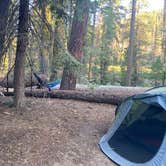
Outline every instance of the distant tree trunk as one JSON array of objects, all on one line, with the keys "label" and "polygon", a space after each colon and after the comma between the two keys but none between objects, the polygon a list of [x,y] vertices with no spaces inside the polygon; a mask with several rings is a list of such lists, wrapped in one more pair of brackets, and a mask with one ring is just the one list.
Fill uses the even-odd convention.
[{"label": "distant tree trunk", "polygon": [[[166,61],[166,0],[164,0],[164,4],[163,15],[163,24],[162,31],[163,29],[162,34],[162,45],[163,57],[163,62],[165,67]],[[165,72],[166,68],[164,67],[163,75],[162,80],[162,85],[166,84],[165,83],[166,75],[166,70]]]},{"label": "distant tree trunk", "polygon": [[57,28],[55,24],[55,27],[52,33],[52,55],[50,57],[50,81],[53,81],[57,79],[57,64],[56,60],[57,60],[56,56],[59,51],[59,49],[56,36],[57,32]]},{"label": "distant tree trunk", "polygon": [[47,75],[48,73],[48,65],[46,56],[46,52],[45,39],[46,34],[45,33],[45,29],[46,29],[44,21],[46,20],[46,6],[45,1],[39,0],[39,8],[41,11],[41,20],[42,18],[41,22],[40,35],[39,33],[40,39],[39,53],[40,71],[41,73]]},{"label": "distant tree trunk", "polygon": [[1,0],[0,3],[0,63],[1,63],[2,58],[4,54],[5,39],[6,33],[7,24],[8,16],[9,8],[11,0]]},{"label": "distant tree trunk", "polygon": [[157,43],[157,39],[158,25],[158,15],[156,15],[156,19],[153,30],[153,42],[152,49],[152,53],[155,57],[156,53]]},{"label": "distant tree trunk", "polygon": [[[83,52],[83,42],[86,31],[88,19],[89,9],[89,0],[77,0],[76,3],[76,7],[74,16],[72,26],[69,43],[68,45],[68,49],[72,56],[73,56],[79,61],[81,61],[82,56]],[[74,72],[70,64],[68,63],[66,63],[64,68],[61,85],[60,89],[68,90],[72,90],[76,88],[76,79],[77,77],[75,71]]]},{"label": "distant tree trunk", "polygon": [[[95,33],[96,19],[96,10],[97,12],[96,7],[96,0],[94,3],[93,15],[93,19],[92,32],[91,40],[92,44],[92,49],[96,49],[94,48],[95,44]],[[89,60],[88,64],[89,62],[88,73],[88,79],[90,82],[91,76],[92,64],[92,60],[93,56],[94,55],[90,54]]]},{"label": "distant tree trunk", "polygon": [[[140,47],[140,42],[138,34],[139,30],[139,23],[137,20],[135,23],[136,25],[134,38],[133,51],[133,69],[131,81],[131,86],[137,86],[138,78],[138,61],[137,63],[138,57],[138,51]],[[139,15],[139,11],[141,6],[140,7],[140,3],[138,3],[137,6],[137,15]]]},{"label": "distant tree trunk", "polygon": [[13,49],[12,51],[12,46],[9,46],[8,55],[8,72],[12,66],[12,59],[13,61],[12,57],[12,53]]},{"label": "distant tree trunk", "polygon": [[138,41],[138,44],[134,46],[133,57],[133,70],[132,77],[131,86],[137,86],[138,78],[138,68],[137,61],[137,57],[139,46],[140,45]]},{"label": "distant tree trunk", "polygon": [[60,62],[62,59],[61,55],[60,54],[62,50],[63,45],[62,42],[62,38],[63,38],[60,33],[61,30],[62,32],[63,26],[63,20],[61,19],[56,19],[55,24],[53,44],[53,54],[51,60],[51,70],[50,81],[56,80],[57,78],[57,72],[60,66]]},{"label": "distant tree trunk", "polygon": [[100,82],[102,85],[106,85],[108,81],[107,80],[107,69],[109,65],[109,60],[108,53],[104,51],[109,48],[105,46],[105,43],[101,48],[102,52],[100,54]]},{"label": "distant tree trunk", "polygon": [[72,25],[73,9],[73,0],[70,0],[69,3],[69,9],[68,10],[69,14],[68,25],[67,36],[69,37]]},{"label": "distant tree trunk", "polygon": [[26,50],[28,42],[28,30],[29,24],[28,26],[28,21],[29,13],[28,15],[29,9],[29,0],[20,0],[19,15],[18,34],[17,44],[16,55],[14,73],[14,103],[17,109],[21,108],[24,104],[24,91],[25,91],[24,87],[25,69],[25,64]]},{"label": "distant tree trunk", "polygon": [[135,23],[136,7],[136,0],[132,0],[132,13],[130,25],[130,37],[129,44],[128,57],[127,72],[126,80],[126,84],[127,86],[131,86],[132,75],[133,69],[133,57],[134,41],[135,27]]},{"label": "distant tree trunk", "polygon": [[[47,75],[48,73],[48,69],[47,60],[41,48],[40,51],[39,57],[40,59],[39,58],[40,62],[40,73],[43,74]],[[43,46],[42,45],[42,47],[43,47]]]},{"label": "distant tree trunk", "polygon": [[[153,30],[153,40],[152,51],[153,59],[156,60],[156,55],[157,41],[158,37],[157,39],[158,35],[157,37],[158,27],[158,15],[156,15],[156,19]],[[158,86],[158,81],[159,81],[157,77],[154,77],[154,82],[155,80],[154,85],[154,86]]]},{"label": "distant tree trunk", "polygon": [[58,1],[57,7],[55,11],[56,13],[56,14],[53,19],[54,19],[54,25],[52,39],[53,37],[53,48],[51,60],[51,68],[50,81],[53,81],[57,79],[58,77],[58,71],[62,66],[63,62],[62,62],[64,57],[63,56],[62,51],[64,48],[66,44],[66,34],[64,29],[64,23],[65,13],[62,14],[63,11],[64,13],[64,1]]}]

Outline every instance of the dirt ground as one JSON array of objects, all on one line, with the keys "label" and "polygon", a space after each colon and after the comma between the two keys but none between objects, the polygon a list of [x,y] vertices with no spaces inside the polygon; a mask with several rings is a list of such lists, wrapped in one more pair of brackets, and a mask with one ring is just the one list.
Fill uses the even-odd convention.
[{"label": "dirt ground", "polygon": [[106,157],[100,150],[98,144],[100,139],[106,132],[111,125],[114,118],[114,113],[115,107],[107,104],[99,104],[70,100],[48,99],[27,98],[27,103],[25,108],[21,114],[16,112],[13,108],[10,108],[11,102],[11,98],[4,97],[0,97],[0,166],[115,166],[115,164]]}]

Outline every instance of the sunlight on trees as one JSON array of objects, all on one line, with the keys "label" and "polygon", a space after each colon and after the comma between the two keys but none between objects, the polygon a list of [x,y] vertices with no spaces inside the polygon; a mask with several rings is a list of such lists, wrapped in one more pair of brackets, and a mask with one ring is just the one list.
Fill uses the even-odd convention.
[{"label": "sunlight on trees", "polygon": [[[85,13],[82,13],[82,8],[77,5],[75,0],[58,1],[56,4],[53,0],[37,1],[30,1],[29,8],[29,31],[27,48],[25,56],[30,57],[35,72],[39,74],[43,74],[47,81],[62,80],[72,81],[64,76],[63,70],[67,63],[72,69],[70,73],[68,67],[66,71],[73,75],[73,79],[74,84],[73,89],[77,83],[83,84],[106,85],[120,85],[143,86],[157,86],[165,83],[165,15],[164,0],[163,1],[163,10],[143,10],[147,7],[148,1],[137,0],[135,18],[135,23],[133,26],[132,36],[130,30],[131,14],[131,8],[132,0],[127,6],[119,0],[87,0],[89,11],[86,17],[83,17]],[[0,3],[0,17],[5,17],[5,20],[1,20],[0,29],[0,55],[1,63],[0,67],[1,71],[0,77],[3,78],[13,65],[15,60],[16,55],[19,11],[19,0],[9,0],[8,3]],[[26,76],[31,76],[31,69],[29,65],[28,58],[26,58],[25,69]],[[129,53],[132,57],[129,64]],[[13,76],[13,69],[11,73],[11,79]],[[74,23],[77,28],[74,30]],[[130,47],[132,43],[132,52]],[[73,74],[73,69],[76,74]],[[77,17],[75,14],[77,10]]]}]

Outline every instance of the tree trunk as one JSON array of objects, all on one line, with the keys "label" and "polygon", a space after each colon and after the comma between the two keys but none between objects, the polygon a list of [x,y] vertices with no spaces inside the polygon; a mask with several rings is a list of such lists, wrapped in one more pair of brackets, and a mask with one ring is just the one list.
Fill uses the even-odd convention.
[{"label": "tree trunk", "polygon": [[[42,74],[46,74],[47,76],[48,72],[48,69],[47,60],[44,53],[43,54],[43,50],[44,49],[40,48],[40,52],[39,56],[41,57],[39,57],[40,63],[40,73]],[[44,47],[43,44],[39,47]]]},{"label": "tree trunk", "polygon": [[29,0],[20,0],[19,15],[18,34],[17,44],[16,55],[14,73],[14,103],[17,109],[21,108],[24,104],[24,87],[25,69],[25,64],[26,50],[28,42],[28,30],[29,24],[28,26],[28,21],[29,13],[28,15],[29,9]]},{"label": "tree trunk", "polygon": [[48,72],[48,62],[46,57],[47,51],[45,44],[46,43],[45,40],[46,42],[45,38],[46,34],[45,31],[46,29],[44,21],[46,20],[46,6],[45,1],[39,0],[39,8],[41,11],[41,22],[40,35],[39,33],[40,39],[39,54],[39,58],[40,62],[39,60],[40,68],[40,73],[42,74],[46,74],[47,76]]},{"label": "tree trunk", "polygon": [[152,52],[153,55],[156,56],[157,40],[157,36],[158,28],[158,13],[156,16],[156,19],[153,30],[153,39]]},{"label": "tree trunk", "polygon": [[63,63],[64,55],[64,49],[66,46],[67,41],[66,38],[66,34],[67,36],[65,29],[65,10],[64,5],[65,5],[64,1],[58,1],[56,5],[57,5],[57,8],[55,10],[56,14],[53,19],[54,21],[54,25],[52,37],[53,39],[53,46],[52,55],[50,59],[51,65],[50,81],[54,81],[54,80],[58,79],[58,72],[61,68]]},{"label": "tree trunk", "polygon": [[106,85],[107,83],[107,70],[109,63],[108,56],[104,53],[104,49],[106,49],[102,47],[102,53],[100,55],[100,81],[101,85]]},{"label": "tree trunk", "polygon": [[69,14],[67,15],[69,16],[68,21],[67,33],[67,37],[69,37],[71,30],[72,25],[73,11],[73,4],[74,4],[73,0],[69,0],[68,6],[69,4],[68,11]]},{"label": "tree trunk", "polygon": [[[94,48],[95,46],[95,33],[96,19],[96,0],[94,3],[93,19],[92,34],[91,38],[92,42],[91,40],[92,44],[92,49],[96,49]],[[89,63],[88,67],[89,65],[88,70],[88,79],[90,82],[91,78],[92,62],[93,54],[90,54],[89,60],[88,64]]]},{"label": "tree trunk", "polygon": [[[166,61],[166,0],[164,0],[164,4],[163,15],[163,20],[162,35],[162,45],[163,59],[164,67],[165,65]],[[166,68],[165,67],[164,68],[162,80],[162,85],[165,85],[166,73],[165,69],[166,71]]]},{"label": "tree trunk", "polygon": [[131,86],[132,75],[133,71],[133,52],[134,44],[135,28],[135,24],[136,8],[136,0],[132,0],[132,13],[130,25],[130,37],[129,44],[128,57],[127,72],[126,80],[126,84],[127,86]]},{"label": "tree trunk", "polygon": [[[139,26],[139,22],[137,21],[135,21],[136,26],[135,31],[135,35],[134,37],[135,41],[134,39],[133,50],[133,69],[131,81],[131,86],[137,86],[138,80],[139,80],[138,71],[138,51],[140,48],[140,42],[139,37],[138,35],[140,30]],[[139,3],[139,0],[137,6],[136,4],[137,8],[137,14],[138,16],[140,11],[141,5],[141,0]]]},{"label": "tree trunk", "polygon": [[5,40],[6,32],[7,24],[8,16],[9,8],[11,0],[1,0],[0,3],[0,64],[2,59],[2,58],[4,54]]},{"label": "tree trunk", "polygon": [[[74,16],[72,26],[69,43],[68,46],[68,50],[71,55],[79,61],[81,61],[82,56],[83,52],[83,42],[86,31],[88,19],[89,9],[89,0],[77,0],[76,5],[75,13]],[[77,79],[76,73],[69,64],[70,63],[66,63],[64,69],[62,78],[61,87],[60,88],[64,90],[70,90],[75,89],[76,85],[76,77]]]},{"label": "tree trunk", "polygon": [[137,58],[138,60],[137,56],[139,47],[139,41],[137,41],[138,43],[136,46],[135,44],[133,55],[133,68],[132,77],[131,86],[137,86],[138,78],[138,71]]},{"label": "tree trunk", "polygon": [[[157,60],[156,59],[156,55],[157,55],[156,51],[157,47],[157,41],[158,37],[157,39],[158,35],[157,37],[158,27],[158,13],[156,16],[156,19],[153,30],[153,42],[152,49],[153,61]],[[154,76],[154,86],[158,86],[158,80],[159,82],[158,78],[159,77]]]},{"label": "tree trunk", "polygon": [[64,21],[64,19],[62,18],[55,18],[55,27],[53,37],[53,53],[51,59],[51,70],[50,81],[53,81],[57,79],[58,75],[58,71],[62,66],[63,62],[64,54],[62,54],[63,49],[65,46],[64,42],[65,43],[66,43],[65,38]]}]

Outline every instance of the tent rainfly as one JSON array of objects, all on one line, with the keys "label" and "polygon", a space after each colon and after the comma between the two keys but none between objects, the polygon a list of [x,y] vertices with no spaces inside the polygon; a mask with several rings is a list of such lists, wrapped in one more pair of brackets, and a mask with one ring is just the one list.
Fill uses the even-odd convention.
[{"label": "tent rainfly", "polygon": [[166,166],[166,87],[157,87],[159,88],[154,88],[145,92],[145,93],[132,96],[128,98],[119,106],[117,114],[111,128],[108,130],[107,134],[102,137],[99,143],[101,150],[113,161],[121,166]]}]

